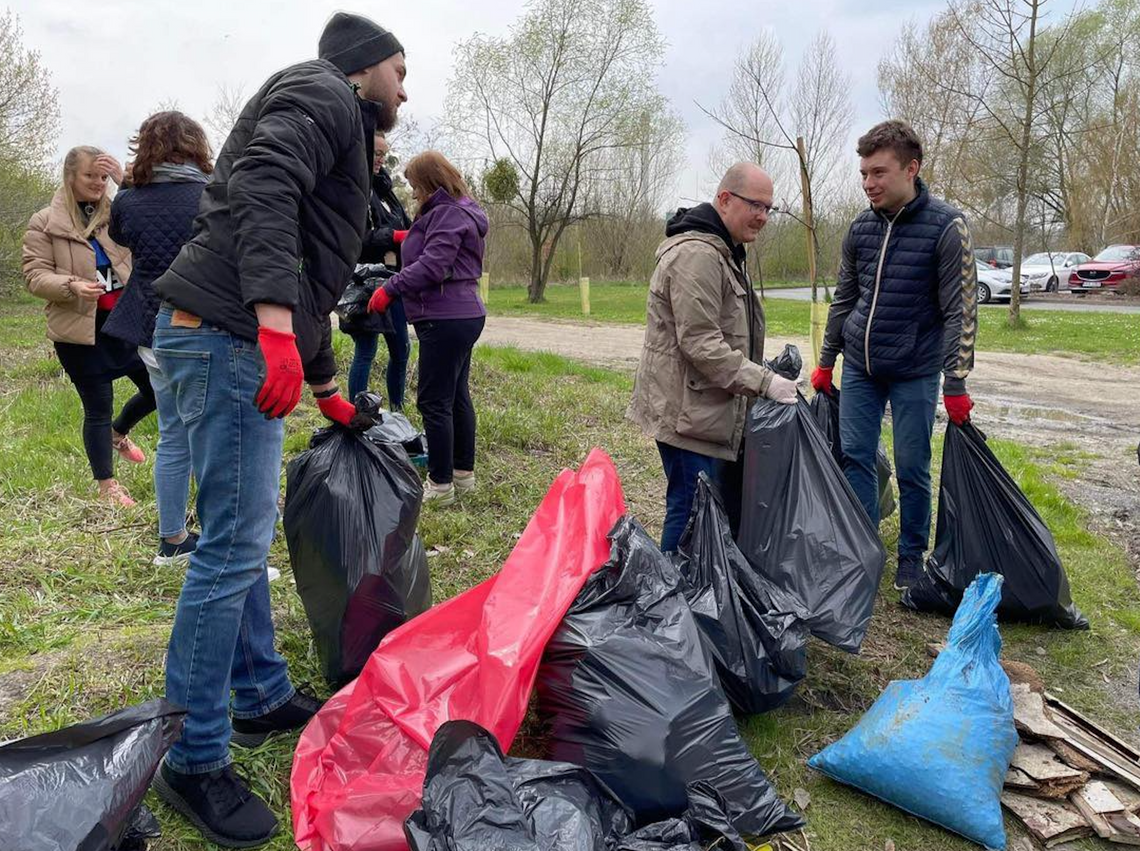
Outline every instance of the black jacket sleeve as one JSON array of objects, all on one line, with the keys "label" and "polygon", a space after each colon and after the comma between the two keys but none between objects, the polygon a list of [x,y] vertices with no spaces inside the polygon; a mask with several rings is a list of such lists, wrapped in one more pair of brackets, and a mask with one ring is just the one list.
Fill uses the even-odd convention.
[{"label": "black jacket sleeve", "polygon": [[329,173],[342,152],[361,131],[352,100],[354,96],[346,84],[343,92],[311,79],[285,80],[265,98],[247,147],[234,166],[227,187],[243,301],[249,307],[262,302],[295,307],[299,299],[301,244],[299,229],[299,209],[301,198],[312,191],[318,178]]},{"label": "black jacket sleeve", "polygon": [[847,318],[857,303],[859,294],[858,279],[856,272],[854,248],[851,243],[851,234],[850,229],[843,240],[841,260],[834,295],[829,311],[820,358],[820,367],[833,368],[838,355],[844,348],[843,327]]},{"label": "black jacket sleeve", "polygon": [[324,317],[319,328],[320,338],[315,354],[304,363],[304,380],[311,385],[319,385],[328,383],[336,376],[337,370],[334,351],[332,346],[331,321],[329,317]]},{"label": "black jacket sleeve", "polygon": [[976,269],[970,233],[964,218],[957,216],[947,227],[940,238],[937,249],[939,303],[944,325],[943,352],[943,390],[946,395],[960,395],[966,392],[965,380],[974,366],[974,352],[977,328]]},{"label": "black jacket sleeve", "polygon": [[360,257],[360,263],[383,263],[385,255],[389,252],[399,253],[399,247],[394,240],[394,228],[381,226],[372,230],[365,236]]}]

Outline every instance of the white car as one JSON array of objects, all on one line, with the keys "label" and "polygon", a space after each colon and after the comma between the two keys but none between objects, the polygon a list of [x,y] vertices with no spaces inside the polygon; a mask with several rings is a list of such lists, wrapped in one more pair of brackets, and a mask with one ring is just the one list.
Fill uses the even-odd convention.
[{"label": "white car", "polygon": [[1068,281],[1071,269],[1090,260],[1090,256],[1081,252],[1060,252],[1055,251],[1032,254],[1023,259],[1021,269],[1021,281],[1029,285],[1031,292],[1060,292],[1059,284],[1061,280]]},{"label": "white car", "polygon": [[[984,304],[999,300],[1009,301],[1012,296],[1012,278],[1008,269],[996,269],[980,261],[976,261],[977,277],[977,300],[979,304]],[[1023,298],[1028,296],[1030,291],[1029,284],[1024,281],[1019,289]]]}]

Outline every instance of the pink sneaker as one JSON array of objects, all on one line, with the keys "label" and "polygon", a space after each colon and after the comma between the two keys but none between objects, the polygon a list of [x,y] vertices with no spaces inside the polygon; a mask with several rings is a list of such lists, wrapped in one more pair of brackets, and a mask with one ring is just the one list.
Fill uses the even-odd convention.
[{"label": "pink sneaker", "polygon": [[126,488],[113,479],[99,483],[100,497],[107,501],[120,506],[129,508],[133,507],[137,504],[130,496]]},{"label": "pink sneaker", "polygon": [[134,463],[139,464],[143,463],[146,459],[144,452],[125,435],[117,439],[112,438],[112,446],[124,460]]}]

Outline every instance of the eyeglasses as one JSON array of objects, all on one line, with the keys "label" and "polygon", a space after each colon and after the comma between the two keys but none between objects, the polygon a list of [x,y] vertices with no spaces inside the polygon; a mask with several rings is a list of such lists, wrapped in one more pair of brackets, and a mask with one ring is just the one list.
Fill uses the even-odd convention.
[{"label": "eyeglasses", "polygon": [[730,190],[726,190],[729,194],[738,199],[743,201],[748,205],[752,212],[758,214],[762,212],[767,216],[777,209],[774,205],[755,200],[739,194]]}]

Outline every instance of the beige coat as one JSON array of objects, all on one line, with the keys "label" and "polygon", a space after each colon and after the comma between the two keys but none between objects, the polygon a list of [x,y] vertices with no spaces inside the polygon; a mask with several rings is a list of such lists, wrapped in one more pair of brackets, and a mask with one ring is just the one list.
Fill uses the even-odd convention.
[{"label": "beige coat", "polygon": [[[733,264],[728,246],[716,235],[690,231],[667,239],[657,248],[657,263],[648,294],[646,335],[627,416],[649,436],[670,445],[720,459],[736,460],[743,434],[748,398],[765,394],[773,374],[763,363],[764,310],[745,275]],[[747,299],[754,300],[752,361],[748,358],[749,340]]]},{"label": "beige coat", "polygon": [[[72,280],[96,281],[95,254],[88,241],[77,232],[66,209],[62,191],[57,192],[49,206],[31,216],[23,241],[22,264],[28,290],[34,295],[46,301],[47,335],[52,341],[95,345],[96,300],[77,298],[68,285]],[[131,273],[131,256],[129,250],[112,241],[104,228],[94,234],[108,256],[119,279],[126,283]]]}]

